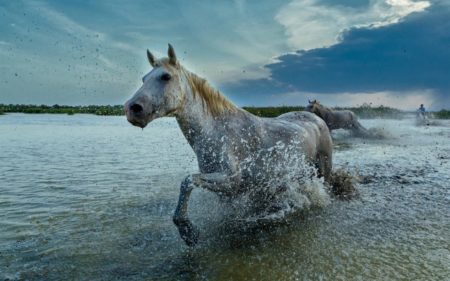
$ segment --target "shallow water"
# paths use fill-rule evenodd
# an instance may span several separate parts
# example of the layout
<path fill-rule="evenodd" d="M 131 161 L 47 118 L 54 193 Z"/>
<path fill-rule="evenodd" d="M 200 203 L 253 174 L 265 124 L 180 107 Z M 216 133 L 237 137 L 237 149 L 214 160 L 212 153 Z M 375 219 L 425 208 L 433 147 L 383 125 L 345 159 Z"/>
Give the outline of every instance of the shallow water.
<path fill-rule="evenodd" d="M 360 197 L 352 200 L 333 200 L 326 208 L 305 210 L 290 218 L 289 223 L 270 227 L 253 228 L 239 222 L 231 223 L 224 218 L 226 205 L 213 194 L 200 190 L 194 191 L 190 208 L 191 218 L 201 229 L 200 243 L 195 249 L 188 249 L 179 237 L 171 218 L 177 199 L 179 184 L 184 176 L 197 170 L 195 158 L 173 119 L 168 118 L 157 120 L 143 131 L 129 125 L 123 117 L 100 117 L 89 115 L 36 115 L 8 114 L 0 118 L 0 279 L 55 280 L 287 280 L 450 280 L 450 122 L 439 122 L 443 126 L 416 127 L 413 118 L 400 120 L 362 120 L 363 125 L 387 131 L 386 139 L 368 140 L 349 138 L 345 132 L 334 132 L 335 147 L 334 160 L 336 167 L 344 167 L 362 179 L 358 187 Z"/>

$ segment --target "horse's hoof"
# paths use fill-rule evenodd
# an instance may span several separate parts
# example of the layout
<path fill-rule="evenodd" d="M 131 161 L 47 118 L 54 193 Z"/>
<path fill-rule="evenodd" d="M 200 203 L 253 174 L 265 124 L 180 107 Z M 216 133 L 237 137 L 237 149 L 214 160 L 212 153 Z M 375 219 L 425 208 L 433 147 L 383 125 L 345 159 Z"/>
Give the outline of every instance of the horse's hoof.
<path fill-rule="evenodd" d="M 198 241 L 199 234 L 199 230 L 189 221 L 184 221 L 178 225 L 178 229 L 181 237 L 185 242 L 187 246 L 192 247 L 196 245 Z"/>

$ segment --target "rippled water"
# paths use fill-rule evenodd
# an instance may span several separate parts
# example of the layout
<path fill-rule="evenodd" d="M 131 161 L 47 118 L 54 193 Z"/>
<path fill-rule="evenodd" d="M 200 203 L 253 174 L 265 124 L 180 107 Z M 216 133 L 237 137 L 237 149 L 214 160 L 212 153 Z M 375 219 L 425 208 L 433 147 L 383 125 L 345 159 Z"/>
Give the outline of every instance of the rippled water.
<path fill-rule="evenodd" d="M 335 142 L 334 161 L 337 167 L 345 167 L 363 180 L 357 185 L 361 197 L 349 201 L 335 200 L 325 208 L 301 211 L 287 223 L 273 227 L 247 227 L 240 222 L 230 223 L 225 217 L 227 204 L 206 191 L 194 190 L 190 208 L 191 218 L 201 229 L 200 243 L 195 249 L 188 249 L 180 238 L 171 218 L 177 200 L 179 183 L 184 176 L 197 170 L 195 158 L 173 119 L 159 119 L 143 131 L 129 125 L 123 117 L 100 117 L 89 115 L 33 115 L 10 114 L 0 117 L 0 279 L 55 280 L 286 280 L 450 280 L 450 122 L 440 122 L 441 126 L 417 127 L 413 119 L 395 120 L 363 120 L 363 125 L 385 131 L 389 138 L 380 140 L 365 140 L 349 137 L 344 131 L 334 134 Z"/>

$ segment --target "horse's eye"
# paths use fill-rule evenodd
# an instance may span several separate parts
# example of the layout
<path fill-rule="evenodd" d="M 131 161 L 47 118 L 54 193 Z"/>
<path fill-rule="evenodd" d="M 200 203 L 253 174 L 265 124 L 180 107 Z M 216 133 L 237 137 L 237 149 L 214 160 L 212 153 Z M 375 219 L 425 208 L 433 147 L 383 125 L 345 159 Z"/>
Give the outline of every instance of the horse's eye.
<path fill-rule="evenodd" d="M 165 73 L 161 75 L 161 80 L 165 81 L 169 81 L 171 79 L 171 75 L 169 73 Z"/>

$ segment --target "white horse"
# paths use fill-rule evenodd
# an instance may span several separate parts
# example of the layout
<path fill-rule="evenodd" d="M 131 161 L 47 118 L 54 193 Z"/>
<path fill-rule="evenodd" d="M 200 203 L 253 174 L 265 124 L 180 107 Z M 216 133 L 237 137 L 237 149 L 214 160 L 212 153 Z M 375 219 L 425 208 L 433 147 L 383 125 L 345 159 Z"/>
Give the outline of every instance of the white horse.
<path fill-rule="evenodd" d="M 181 183 L 179 199 L 173 218 L 183 240 L 190 246 L 197 242 L 199 233 L 187 216 L 188 202 L 193 187 L 201 187 L 228 197 L 233 197 L 260 188 L 272 178 L 279 176 L 281 166 L 288 173 L 290 169 L 288 160 L 293 154 L 303 156 L 309 163 L 316 165 L 319 176 L 323 176 L 327 182 L 330 178 L 332 166 L 332 143 L 329 131 L 323 120 L 308 112 L 291 112 L 275 118 L 259 118 L 237 107 L 209 85 L 207 81 L 188 71 L 178 63 L 173 47 L 169 43 L 168 58 L 156 59 L 147 49 L 147 56 L 153 70 L 143 77 L 143 85 L 126 103 L 124 107 L 127 119 L 131 124 L 143 128 L 154 119 L 165 116 L 174 116 L 187 140 L 197 156 L 200 173 L 187 176 Z M 270 165 L 278 164 L 276 169 Z M 273 147 L 277 148 L 275 153 Z"/>
<path fill-rule="evenodd" d="M 352 131 L 355 136 L 362 137 L 370 137 L 371 133 L 359 122 L 357 117 L 352 111 L 348 110 L 333 110 L 321 104 L 316 100 L 312 100 L 314 101 L 309 101 L 309 105 L 304 109 L 307 111 L 315 114 L 325 121 L 330 131 L 338 129 L 344 129 Z"/>

